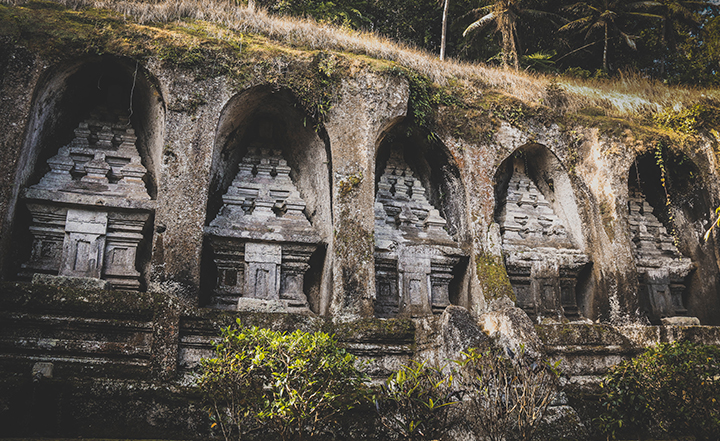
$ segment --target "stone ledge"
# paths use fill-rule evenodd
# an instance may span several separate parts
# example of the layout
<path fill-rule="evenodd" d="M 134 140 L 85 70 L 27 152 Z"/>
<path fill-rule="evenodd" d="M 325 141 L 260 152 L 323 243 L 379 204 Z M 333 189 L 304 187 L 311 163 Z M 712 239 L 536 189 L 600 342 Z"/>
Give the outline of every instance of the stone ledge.
<path fill-rule="evenodd" d="M 92 315 L 116 318 L 129 317 L 135 318 L 140 317 L 148 319 L 152 318 L 156 305 L 168 296 L 156 293 L 119 291 L 83 288 L 73 288 L 40 284 L 32 284 L 24 282 L 0 282 L 0 310 L 5 311 L 40 313 L 47 312 Z"/>
<path fill-rule="evenodd" d="M 85 277 L 57 276 L 37 273 L 32 276 L 32 284 L 34 285 L 38 284 L 51 286 L 64 287 L 75 289 L 108 290 L 112 287 L 108 281 L 100 279 Z"/>

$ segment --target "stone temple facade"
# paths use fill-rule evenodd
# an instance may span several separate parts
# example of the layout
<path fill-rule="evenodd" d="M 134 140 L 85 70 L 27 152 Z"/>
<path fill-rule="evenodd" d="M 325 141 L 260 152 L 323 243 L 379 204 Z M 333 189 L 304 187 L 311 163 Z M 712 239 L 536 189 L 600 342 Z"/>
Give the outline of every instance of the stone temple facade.
<path fill-rule="evenodd" d="M 676 234 L 648 203 L 658 195 L 628 190 L 628 174 L 637 158 L 648 156 L 647 168 L 656 167 L 650 143 L 602 125 L 595 126 L 540 104 L 511 121 L 461 106 L 439 105 L 429 117 L 437 122 L 433 133 L 413 119 L 410 83 L 405 78 L 358 57 L 294 47 L 270 53 L 249 54 L 239 77 L 197 63 L 190 67 L 154 53 L 139 61 L 120 55 L 91 56 L 98 42 L 79 35 L 70 48 L 46 53 L 19 43 L 0 47 L 0 231 L 0 428 L 16 438 L 138 438 L 211 439 L 211 424 L 190 388 L 202 357 L 211 356 L 220 329 L 240 322 L 291 332 L 297 329 L 333 332 L 347 350 L 367 361 L 367 373 L 380 382 L 402 364 L 458 358 L 469 342 L 487 342 L 559 361 L 568 381 L 554 408 L 566 408 L 595 395 L 606 368 L 657 343 L 680 340 L 720 344 L 720 269 L 717 258 L 718 229 L 703 241 L 720 201 L 720 180 L 714 139 L 701 134 L 687 145 L 670 146 L 686 153 L 696 178 L 685 187 L 667 180 Z M 343 77 L 322 91 L 332 95 L 321 121 L 312 119 L 297 86 L 332 64 Z M 133 113 L 99 107 L 109 77 L 117 82 L 122 99 L 131 98 Z M 486 99 L 486 90 L 458 81 L 459 99 Z M 227 47 L 194 34 L 209 60 Z M 256 123 L 261 117 L 280 122 L 283 136 L 272 136 Z M 572 423 L 593 424 L 592 403 Z M 528 166 L 515 155 L 530 152 L 537 161 Z M 586 439 L 573 433 L 548 439 Z M 352 427 L 376 429 L 364 420 Z M 372 432 L 356 439 L 383 439 Z M 501 96 L 500 86 L 482 86 Z M 150 22 L 142 32 L 157 32 Z M 511 105 L 503 98 L 491 105 Z"/>
<path fill-rule="evenodd" d="M 271 150 L 271 133 L 262 132 L 258 144 L 251 146 L 239 165 L 239 170 L 227 192 L 222 196 L 223 206 L 219 214 L 204 230 L 212 251 L 217 274 L 213 302 L 217 307 L 234 309 L 252 305 L 254 300 L 277 304 L 284 308 L 306 308 L 308 304 L 304 289 L 304 276 L 309 267 L 307 262 L 320 243 L 320 237 L 304 214 L 306 205 L 290 176 L 291 169 L 279 150 Z"/>
<path fill-rule="evenodd" d="M 154 211 L 154 203 L 149 196 L 143 179 L 146 173 L 135 145 L 136 137 L 128 119 L 114 112 L 100 108 L 74 130 L 75 136 L 71 143 L 60 148 L 57 154 L 47 161 L 50 169 L 39 182 L 23 191 L 22 198 L 32 216 L 30 230 L 33 238 L 31 259 L 22 265 L 21 277 L 63 276 L 77 278 L 91 278 L 107 281 L 113 289 L 138 290 L 141 286 L 140 273 L 137 269 L 137 254 L 146 226 Z"/>
<path fill-rule="evenodd" d="M 576 296 L 576 287 L 578 274 L 589 262 L 589 257 L 574 245 L 561 219 L 556 215 L 548 201 L 535 184 L 526 174 L 523 157 L 516 157 L 513 162 L 513 173 L 508 186 L 506 201 L 499 219 L 502 236 L 502 249 L 509 278 L 519 306 L 532 318 L 549 318 L 557 320 L 579 318 Z"/>
<path fill-rule="evenodd" d="M 399 149 L 394 149 L 378 182 L 375 203 L 375 253 L 376 291 L 375 312 L 377 317 L 419 316 L 442 312 L 450 303 L 449 288 L 454 268 L 465 254 L 445 229 L 447 222 L 427 200 L 426 191 L 419 179 L 403 159 Z"/>
<path fill-rule="evenodd" d="M 640 280 L 640 298 L 641 306 L 651 321 L 658 324 L 661 318 L 688 315 L 682 300 L 685 289 L 684 280 L 694 268 L 693 262 L 681 254 L 674 243 L 674 239 L 654 214 L 654 210 L 640 190 L 631 190 L 629 201 L 629 223 L 633 238 L 634 250 L 634 256 Z"/>

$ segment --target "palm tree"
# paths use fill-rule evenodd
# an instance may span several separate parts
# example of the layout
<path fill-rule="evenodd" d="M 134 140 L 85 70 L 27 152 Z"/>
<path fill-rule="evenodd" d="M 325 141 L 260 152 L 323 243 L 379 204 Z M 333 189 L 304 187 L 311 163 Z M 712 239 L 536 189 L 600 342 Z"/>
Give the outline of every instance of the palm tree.
<path fill-rule="evenodd" d="M 581 15 L 581 17 L 562 26 L 559 30 L 564 31 L 578 30 L 584 33 L 586 41 L 595 30 L 604 30 L 603 70 L 607 71 L 607 57 L 609 37 L 609 32 L 617 32 L 631 49 L 636 50 L 635 36 L 629 35 L 620 29 L 618 22 L 623 16 L 632 17 L 663 19 L 659 15 L 635 11 L 661 6 L 657 1 L 644 1 L 628 3 L 624 0 L 597 0 L 590 2 L 579 2 L 567 7 L 570 11 Z"/>
<path fill-rule="evenodd" d="M 503 65 L 507 66 L 511 64 L 516 70 L 519 69 L 518 42 L 516 24 L 519 18 L 524 15 L 545 16 L 554 15 L 547 12 L 524 8 L 522 7 L 526 0 L 494 0 L 489 5 L 479 8 L 474 12 L 479 12 L 483 15 L 477 20 L 468 26 L 463 33 L 464 37 L 471 32 L 485 27 L 491 23 L 495 23 L 497 31 L 500 32 L 502 40 L 502 59 Z"/>

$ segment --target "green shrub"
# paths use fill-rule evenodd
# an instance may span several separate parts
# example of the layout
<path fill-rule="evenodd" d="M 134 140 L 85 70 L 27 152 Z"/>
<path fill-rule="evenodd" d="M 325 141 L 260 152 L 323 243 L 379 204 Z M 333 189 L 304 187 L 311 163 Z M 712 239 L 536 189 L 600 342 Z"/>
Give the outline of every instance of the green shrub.
<path fill-rule="evenodd" d="M 376 407 L 382 424 L 396 434 L 405 439 L 412 440 L 434 440 L 440 438 L 449 428 L 449 407 L 458 402 L 458 395 L 453 389 L 453 375 L 442 372 L 444 367 L 437 367 L 413 361 L 411 365 L 403 366 L 386 380 L 376 398 Z"/>
<path fill-rule="evenodd" d="M 335 422 L 339 416 L 367 398 L 369 394 L 364 382 L 367 377 L 356 368 L 356 358 L 339 347 L 334 337 L 322 332 L 309 333 L 298 330 L 290 334 L 254 327 L 242 329 L 238 318 L 238 327 L 229 327 L 222 330 L 221 341 L 216 344 L 216 357 L 201 360 L 202 374 L 199 380 L 199 385 L 210 404 L 210 411 L 215 427 L 219 426 L 226 440 L 236 437 L 240 439 L 248 431 L 260 428 L 273 431 L 283 440 L 301 440 L 305 437 L 313 437 Z"/>
<path fill-rule="evenodd" d="M 466 419 L 472 424 L 472 428 L 479 438 L 493 441 L 520 440 L 528 441 L 532 439 L 550 404 L 557 394 L 560 373 L 558 368 L 559 362 L 552 364 L 533 360 L 523 352 L 519 354 L 505 354 L 503 350 L 493 347 L 482 353 L 473 347 L 463 354 L 464 358 L 456 362 L 459 366 L 458 378 L 465 390 L 466 397 L 465 401 L 469 402 Z"/>
<path fill-rule="evenodd" d="M 678 109 L 672 108 L 666 108 L 652 116 L 654 122 L 660 127 L 681 133 L 693 135 L 703 130 L 706 130 L 713 125 L 720 115 L 720 104 L 716 100 L 708 99 L 704 99 L 690 107 L 682 107 Z"/>
<path fill-rule="evenodd" d="M 583 69 L 579 67 L 569 67 L 564 71 L 564 75 L 571 77 L 584 79 L 588 79 L 592 77 L 592 73 L 588 70 Z"/>
<path fill-rule="evenodd" d="M 597 421 L 601 429 L 614 438 L 620 435 L 635 434 L 668 435 L 692 435 L 701 440 L 717 439 L 720 429 L 720 348 L 712 346 L 684 342 L 669 344 L 660 344 L 641 355 L 612 367 L 601 384 L 603 395 L 601 399 L 603 412 Z"/>

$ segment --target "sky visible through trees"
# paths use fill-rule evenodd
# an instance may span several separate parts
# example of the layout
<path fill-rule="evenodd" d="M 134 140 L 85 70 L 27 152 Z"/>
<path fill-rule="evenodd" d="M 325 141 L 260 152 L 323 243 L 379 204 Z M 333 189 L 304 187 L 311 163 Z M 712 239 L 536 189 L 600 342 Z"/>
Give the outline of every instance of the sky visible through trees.
<path fill-rule="evenodd" d="M 508 64 L 511 68 L 584 77 L 607 77 L 630 71 L 673 84 L 720 85 L 720 0 L 683 1 L 679 0 L 638 1 L 614 0 L 448 0 L 445 57 L 491 64 Z M 440 55 L 445 0 L 254 0 L 255 5 L 265 8 L 272 13 L 311 17 L 321 22 L 328 22 L 355 29 L 372 31 Z"/>

